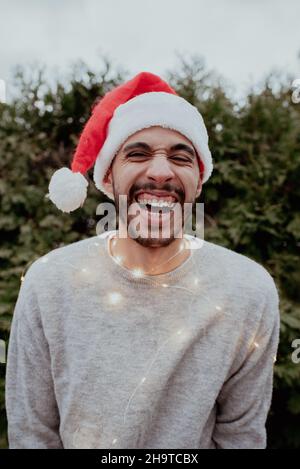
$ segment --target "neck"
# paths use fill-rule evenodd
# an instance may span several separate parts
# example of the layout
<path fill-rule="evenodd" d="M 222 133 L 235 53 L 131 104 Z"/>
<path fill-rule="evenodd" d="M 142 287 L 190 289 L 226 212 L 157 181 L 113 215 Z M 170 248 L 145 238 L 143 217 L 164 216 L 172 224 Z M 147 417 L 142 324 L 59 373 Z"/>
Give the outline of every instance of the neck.
<path fill-rule="evenodd" d="M 137 269 L 148 275 L 155 275 L 167 273 L 179 267 L 190 255 L 189 242 L 184 238 L 175 238 L 168 246 L 146 247 L 141 245 L 136 240 L 129 237 L 125 238 L 118 238 L 116 234 L 111 240 L 109 248 L 111 256 L 120 258 L 123 266 L 130 270 Z"/>

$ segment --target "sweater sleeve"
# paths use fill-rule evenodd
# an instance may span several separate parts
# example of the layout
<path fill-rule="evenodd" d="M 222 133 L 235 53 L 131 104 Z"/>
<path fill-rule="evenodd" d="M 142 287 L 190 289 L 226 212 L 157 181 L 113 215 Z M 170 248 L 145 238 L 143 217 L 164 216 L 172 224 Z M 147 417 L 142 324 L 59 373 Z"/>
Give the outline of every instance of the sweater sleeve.
<path fill-rule="evenodd" d="M 51 370 L 49 347 L 43 329 L 38 300 L 34 290 L 34 285 L 31 281 L 33 266 L 31 266 L 21 286 L 15 308 L 12 323 L 8 351 L 6 375 L 6 405 L 8 425 L 8 433 L 9 447 L 14 449 L 27 448 L 63 448 L 59 433 L 59 414 L 56 402 Z"/>
<path fill-rule="evenodd" d="M 266 420 L 271 405 L 273 385 L 273 368 L 278 346 L 280 321 L 278 293 L 273 279 L 269 284 L 262 309 L 262 314 L 259 326 L 248 340 L 245 348 L 246 352 L 242 353 L 242 357 L 237 358 L 232 372 L 222 388 L 217 401 L 217 419 L 213 437 L 214 441 L 218 449 L 264 449 L 266 445 Z"/>

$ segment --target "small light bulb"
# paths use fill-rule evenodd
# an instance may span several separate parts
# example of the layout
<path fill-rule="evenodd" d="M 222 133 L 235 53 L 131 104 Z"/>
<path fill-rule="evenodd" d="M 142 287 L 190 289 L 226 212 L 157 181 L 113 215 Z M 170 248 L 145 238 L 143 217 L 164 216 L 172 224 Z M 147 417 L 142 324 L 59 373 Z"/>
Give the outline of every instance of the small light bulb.
<path fill-rule="evenodd" d="M 118 264 L 122 264 L 123 258 L 122 256 L 118 255 L 116 256 L 114 256 L 114 258 Z"/>
<path fill-rule="evenodd" d="M 116 292 L 113 292 L 109 293 L 109 298 L 108 300 L 111 305 L 116 305 L 121 302 L 122 296 L 119 292 L 114 291 Z"/>
<path fill-rule="evenodd" d="M 136 268 L 132 270 L 132 272 L 133 276 L 139 278 L 143 276 L 144 275 L 144 271 L 143 273 L 142 269 Z"/>

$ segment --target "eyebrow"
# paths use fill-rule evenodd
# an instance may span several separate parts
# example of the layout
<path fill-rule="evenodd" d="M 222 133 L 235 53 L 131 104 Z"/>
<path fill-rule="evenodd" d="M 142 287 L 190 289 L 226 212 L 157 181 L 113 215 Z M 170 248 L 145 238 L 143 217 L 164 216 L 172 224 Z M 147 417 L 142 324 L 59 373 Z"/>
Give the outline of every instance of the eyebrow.
<path fill-rule="evenodd" d="M 186 144 L 182 143 L 179 143 L 174 145 L 169 148 L 169 151 L 176 151 L 183 150 L 190 154 L 194 159 L 196 156 L 194 149 Z M 145 150 L 149 151 L 153 148 L 146 143 L 144 142 L 135 142 L 130 144 L 129 144 L 124 147 L 123 152 L 127 152 L 127 151 L 139 148 L 143 148 Z"/>

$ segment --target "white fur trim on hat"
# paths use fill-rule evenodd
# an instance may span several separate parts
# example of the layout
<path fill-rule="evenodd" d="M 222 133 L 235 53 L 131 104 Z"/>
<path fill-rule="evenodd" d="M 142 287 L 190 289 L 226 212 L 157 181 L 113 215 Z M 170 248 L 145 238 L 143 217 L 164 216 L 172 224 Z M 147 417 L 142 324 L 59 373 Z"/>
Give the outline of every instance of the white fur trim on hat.
<path fill-rule="evenodd" d="M 208 146 L 208 134 L 202 117 L 197 108 L 180 96 L 165 92 L 149 92 L 137 96 L 117 107 L 109 124 L 107 137 L 95 163 L 93 176 L 96 187 L 112 199 L 114 194 L 106 191 L 103 185 L 103 179 L 111 163 L 119 149 L 129 136 L 140 130 L 154 126 L 160 126 L 180 132 L 190 140 L 199 154 L 204 165 L 203 183 L 205 183 L 211 175 L 213 168 L 212 156 Z"/>
<path fill-rule="evenodd" d="M 87 193 L 88 181 L 80 172 L 72 172 L 68 167 L 63 167 L 53 173 L 48 188 L 49 192 L 46 195 L 57 207 L 64 212 L 68 213 L 82 206 L 85 200 Z"/>

